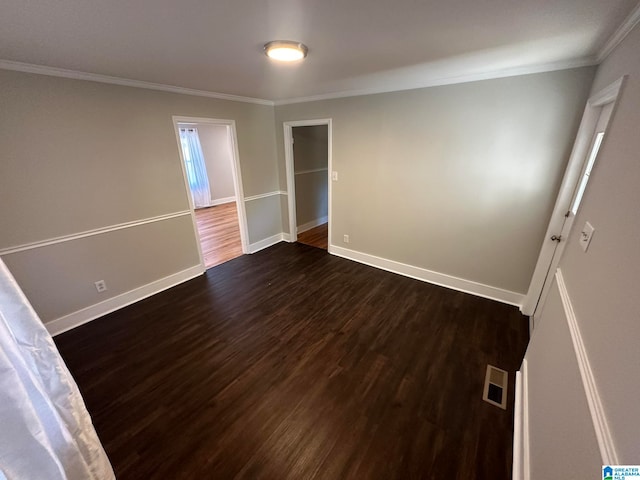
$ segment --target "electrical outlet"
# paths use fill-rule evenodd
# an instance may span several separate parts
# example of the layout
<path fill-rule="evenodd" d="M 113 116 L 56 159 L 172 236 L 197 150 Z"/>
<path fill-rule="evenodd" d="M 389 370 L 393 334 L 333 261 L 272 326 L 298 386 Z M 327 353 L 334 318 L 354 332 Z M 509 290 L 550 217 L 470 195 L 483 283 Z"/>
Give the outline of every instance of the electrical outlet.
<path fill-rule="evenodd" d="M 332 171 L 332 181 L 337 182 L 338 180 L 338 172 L 336 171 Z"/>
<path fill-rule="evenodd" d="M 344 243 L 349 243 L 350 239 L 349 240 L 349 235 L 344 235 L 343 238 Z"/>
<path fill-rule="evenodd" d="M 107 289 L 106 282 L 103 280 L 99 280 L 94 283 L 97 291 L 99 293 L 105 292 Z"/>

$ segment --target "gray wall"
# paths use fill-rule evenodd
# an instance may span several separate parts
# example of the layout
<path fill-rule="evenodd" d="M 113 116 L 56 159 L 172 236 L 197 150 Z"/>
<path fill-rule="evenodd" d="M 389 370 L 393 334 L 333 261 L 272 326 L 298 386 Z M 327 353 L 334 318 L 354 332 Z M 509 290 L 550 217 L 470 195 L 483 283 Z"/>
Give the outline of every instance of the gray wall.
<path fill-rule="evenodd" d="M 236 120 L 241 170 L 245 195 L 250 196 L 279 190 L 279 183 L 275 152 L 273 107 L 0 70 L 0 142 L 2 154 L 0 165 L 0 253 L 8 248 L 187 210 L 188 203 L 172 119 L 173 115 Z M 153 228 L 143 225 L 7 255 L 3 258 L 42 318 L 46 322 L 198 264 L 197 246 L 189 216 L 158 221 Z M 255 200 L 247 211 L 250 240 L 255 241 L 281 232 L 280 203 L 268 198 Z M 106 279 L 109 291 L 96 295 L 93 281 Z"/>
<path fill-rule="evenodd" d="M 640 122 L 640 27 L 636 27 L 609 56 L 598 69 L 591 93 L 596 93 L 625 74 L 629 75 L 601 148 L 579 211 L 559 266 L 563 274 L 601 401 L 621 464 L 637 464 L 640 457 L 638 399 L 640 395 L 638 376 L 640 365 L 640 350 L 637 345 L 640 334 L 640 302 L 638 293 L 640 281 L 640 160 L 640 137 L 638 129 Z M 572 404 L 582 401 L 585 394 L 580 385 L 555 397 L 557 402 Z M 583 252 L 578 242 L 581 230 L 587 220 L 594 226 L 595 232 L 587 252 Z M 566 445 L 538 460 L 540 465 L 568 458 Z M 548 315 L 546 304 L 539 330 L 552 329 L 558 322 L 557 316 Z M 544 402 L 552 393 L 547 387 L 531 391 L 531 402 Z M 572 344 L 565 338 L 542 341 L 540 349 L 547 350 L 551 342 L 562 342 L 563 349 L 572 350 Z M 590 440 L 572 432 L 571 441 L 586 449 Z M 541 438 L 550 438 L 549 429 L 531 432 Z M 562 358 L 551 357 L 548 361 L 558 364 Z M 600 462 L 597 455 L 593 464 Z M 530 351 L 536 338 L 535 332 Z"/>
<path fill-rule="evenodd" d="M 328 215 L 328 128 L 325 124 L 316 126 L 301 126 L 292 128 L 293 138 L 296 204 L 296 219 L 298 227 L 311 223 L 317 223 Z"/>
<path fill-rule="evenodd" d="M 212 204 L 217 200 L 231 197 L 235 197 L 235 189 L 232 168 L 232 164 L 233 160 L 228 127 L 208 124 L 198 124 L 197 129 L 202 148 L 210 186 Z"/>
<path fill-rule="evenodd" d="M 325 118 L 333 118 L 333 169 L 339 173 L 339 181 L 332 184 L 332 245 L 341 246 L 344 233 L 350 236 L 350 249 L 515 292 L 526 293 L 594 73 L 594 68 L 577 69 L 376 95 L 276 106 L 276 122 Z M 276 128 L 281 187 L 286 188 L 282 131 Z"/>

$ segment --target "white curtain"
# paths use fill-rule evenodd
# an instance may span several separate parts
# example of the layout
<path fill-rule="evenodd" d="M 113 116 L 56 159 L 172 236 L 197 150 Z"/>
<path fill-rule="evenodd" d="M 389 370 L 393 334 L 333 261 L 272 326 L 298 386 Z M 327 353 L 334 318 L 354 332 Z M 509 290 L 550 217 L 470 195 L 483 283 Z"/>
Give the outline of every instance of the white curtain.
<path fill-rule="evenodd" d="M 99 480 L 115 478 L 112 468 L 94 429 L 92 422 L 76 384 L 59 354 L 51 337 L 1 259 L 0 260 L 0 479 L 18 480 Z"/>
<path fill-rule="evenodd" d="M 179 131 L 189 186 L 193 200 L 194 208 L 206 207 L 211 205 L 211 198 L 209 181 L 204 158 L 197 130 L 196 128 L 180 128 Z"/>

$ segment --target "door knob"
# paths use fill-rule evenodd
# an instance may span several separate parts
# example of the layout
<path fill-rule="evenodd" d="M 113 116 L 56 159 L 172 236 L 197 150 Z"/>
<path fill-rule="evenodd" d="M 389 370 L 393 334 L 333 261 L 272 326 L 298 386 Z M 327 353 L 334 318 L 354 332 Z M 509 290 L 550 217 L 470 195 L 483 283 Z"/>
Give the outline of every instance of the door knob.
<path fill-rule="evenodd" d="M 561 235 L 554 235 L 549 238 L 553 241 L 560 242 L 562 239 Z"/>

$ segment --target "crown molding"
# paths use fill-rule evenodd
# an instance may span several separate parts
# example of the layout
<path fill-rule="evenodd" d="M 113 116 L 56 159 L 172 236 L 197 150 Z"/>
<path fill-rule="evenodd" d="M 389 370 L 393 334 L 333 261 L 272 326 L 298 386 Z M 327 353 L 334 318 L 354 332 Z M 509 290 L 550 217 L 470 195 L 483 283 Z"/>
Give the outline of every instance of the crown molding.
<path fill-rule="evenodd" d="M 263 105 L 274 106 L 274 102 L 268 100 L 206 91 L 129 79 L 124 78 L 65 69 L 0 59 L 0 69 L 16 71 L 66 78 L 140 88 L 187 95 L 198 96 L 240 102 Z"/>
<path fill-rule="evenodd" d="M 558 62 L 539 64 L 495 70 L 491 71 L 446 77 L 427 78 L 418 83 L 401 88 L 395 88 L 388 86 L 368 89 L 354 90 L 287 99 L 275 100 L 274 104 L 278 106 L 292 104 L 359 96 L 402 91 L 439 86 L 502 78 L 576 68 L 598 65 L 595 56 L 581 58 Z"/>
<path fill-rule="evenodd" d="M 476 73 L 445 77 L 427 78 L 420 82 L 400 88 L 390 85 L 367 89 L 351 90 L 339 92 L 277 100 L 270 100 L 219 93 L 161 84 L 91 73 L 0 59 L 0 69 L 89 81 L 189 95 L 270 106 L 274 106 L 377 94 L 456 84 L 546 72 L 597 65 L 597 57 L 585 57 L 565 61 L 509 68 Z"/>
<path fill-rule="evenodd" d="M 596 56 L 597 62 L 598 64 L 602 62 L 622 41 L 633 29 L 640 21 L 640 3 L 631 11 L 631 12 L 599 51 Z"/>

